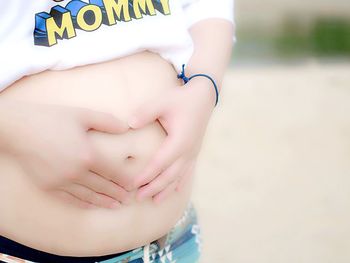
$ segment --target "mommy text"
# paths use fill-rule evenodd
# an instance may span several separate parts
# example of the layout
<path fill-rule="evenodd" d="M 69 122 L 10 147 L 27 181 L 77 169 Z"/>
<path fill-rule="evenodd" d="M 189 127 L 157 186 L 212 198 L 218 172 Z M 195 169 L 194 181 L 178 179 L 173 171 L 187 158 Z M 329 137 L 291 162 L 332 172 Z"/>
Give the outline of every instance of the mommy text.
<path fill-rule="evenodd" d="M 50 13 L 44 12 L 36 13 L 35 18 L 34 44 L 42 46 L 51 46 L 57 44 L 57 39 L 69 39 L 76 36 L 76 29 L 78 29 L 90 32 L 98 29 L 103 24 L 109 26 L 115 25 L 119 21 L 127 22 L 133 19 L 141 19 L 145 15 L 156 16 L 156 10 L 165 15 L 170 15 L 169 0 L 90 0 L 89 3 L 79 0 L 72 0 L 64 7 L 57 5 L 52 8 Z"/>

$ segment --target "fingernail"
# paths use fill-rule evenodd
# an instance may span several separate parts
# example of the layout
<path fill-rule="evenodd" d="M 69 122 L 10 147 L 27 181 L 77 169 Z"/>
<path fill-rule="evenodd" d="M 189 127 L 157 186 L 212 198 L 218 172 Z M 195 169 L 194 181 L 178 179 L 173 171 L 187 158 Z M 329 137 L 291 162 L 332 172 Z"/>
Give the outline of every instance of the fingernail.
<path fill-rule="evenodd" d="M 122 129 L 127 130 L 130 128 L 129 124 L 127 123 L 123 123 Z"/>
<path fill-rule="evenodd" d="M 128 121 L 128 125 L 131 127 L 135 127 L 136 126 L 138 121 L 136 117 L 130 117 L 132 118 Z"/>
<path fill-rule="evenodd" d="M 110 208 L 114 209 L 117 208 L 118 208 L 122 205 L 118 202 L 113 202 L 110 206 Z"/>
<path fill-rule="evenodd" d="M 162 199 L 158 197 L 155 197 L 154 196 L 153 201 L 156 205 L 159 205 L 161 203 Z"/>
<path fill-rule="evenodd" d="M 95 208 L 98 207 L 93 204 L 90 203 L 85 206 L 88 208 Z"/>
<path fill-rule="evenodd" d="M 94 210 L 103 208 L 103 206 L 93 205 L 94 204 L 90 205 L 89 209 L 93 209 Z"/>

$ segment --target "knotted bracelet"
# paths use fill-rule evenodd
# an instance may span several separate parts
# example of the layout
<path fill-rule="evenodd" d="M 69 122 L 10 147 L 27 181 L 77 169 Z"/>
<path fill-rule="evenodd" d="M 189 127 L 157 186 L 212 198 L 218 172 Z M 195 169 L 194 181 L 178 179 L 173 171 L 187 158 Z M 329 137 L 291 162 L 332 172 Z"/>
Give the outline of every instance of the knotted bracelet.
<path fill-rule="evenodd" d="M 183 80 L 185 84 L 193 78 L 196 77 L 200 76 L 208 78 L 213 84 L 215 90 L 216 98 L 215 106 L 217 105 L 219 97 L 219 94 L 218 89 L 216 83 L 213 78 L 206 74 L 201 74 L 203 73 L 197 74 L 195 74 L 189 77 L 186 77 L 185 74 L 185 64 L 183 64 L 181 73 L 177 75 L 178 80 L 179 78 L 183 79 Z"/>

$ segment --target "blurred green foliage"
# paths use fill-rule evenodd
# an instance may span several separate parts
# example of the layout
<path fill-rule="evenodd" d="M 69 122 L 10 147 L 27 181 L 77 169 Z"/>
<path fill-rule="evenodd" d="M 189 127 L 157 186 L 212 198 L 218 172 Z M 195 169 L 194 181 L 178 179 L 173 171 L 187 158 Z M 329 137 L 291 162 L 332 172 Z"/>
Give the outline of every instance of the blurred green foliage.
<path fill-rule="evenodd" d="M 310 40 L 313 51 L 321 55 L 344 54 L 350 54 L 350 22 L 339 19 L 318 19 L 312 29 L 310 35 Z"/>
<path fill-rule="evenodd" d="M 305 19 L 300 19 L 294 14 L 285 19 L 282 25 L 277 27 L 277 30 L 259 30 L 259 27 L 242 28 L 238 28 L 237 37 L 237 42 L 233 50 L 231 63 L 234 65 L 265 63 L 264 64 L 280 62 L 297 63 L 306 59 L 313 58 L 345 60 L 350 60 L 350 19 L 337 17 L 320 17 L 311 21 L 305 21 Z"/>
<path fill-rule="evenodd" d="M 288 19 L 285 23 L 280 34 L 274 39 L 274 47 L 279 55 L 292 56 L 310 54 L 318 56 L 350 56 L 350 21 L 339 18 L 317 18 L 308 28 L 301 24 L 296 20 Z"/>

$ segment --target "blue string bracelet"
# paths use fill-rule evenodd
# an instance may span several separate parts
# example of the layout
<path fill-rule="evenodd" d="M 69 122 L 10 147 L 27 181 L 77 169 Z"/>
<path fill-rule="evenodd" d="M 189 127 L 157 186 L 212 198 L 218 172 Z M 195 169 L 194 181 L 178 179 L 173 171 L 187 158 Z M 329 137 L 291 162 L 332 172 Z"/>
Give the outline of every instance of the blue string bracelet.
<path fill-rule="evenodd" d="M 216 99 L 215 106 L 216 106 L 218 102 L 219 96 L 218 88 L 215 81 L 214 82 L 213 78 L 208 75 L 204 74 L 195 74 L 189 77 L 186 77 L 185 74 L 185 64 L 183 64 L 181 73 L 177 75 L 178 80 L 179 79 L 182 78 L 185 84 L 191 80 L 192 78 L 201 76 L 204 77 L 208 78 L 213 84 L 215 91 L 216 95 Z"/>

